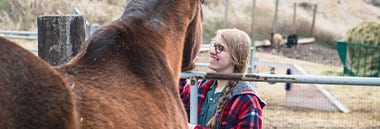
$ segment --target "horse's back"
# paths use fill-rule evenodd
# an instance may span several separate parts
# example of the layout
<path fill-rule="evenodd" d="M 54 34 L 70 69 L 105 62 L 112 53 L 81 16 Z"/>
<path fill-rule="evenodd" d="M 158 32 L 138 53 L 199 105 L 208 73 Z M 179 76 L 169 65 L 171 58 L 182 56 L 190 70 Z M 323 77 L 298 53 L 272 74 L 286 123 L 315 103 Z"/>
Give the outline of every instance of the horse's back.
<path fill-rule="evenodd" d="M 52 128 L 57 129 L 68 129 L 77 128 L 79 123 L 78 122 L 75 110 L 73 96 L 70 89 L 66 85 L 59 75 L 52 69 L 50 65 L 26 50 L 14 43 L 0 37 L 0 116 L 0 128 L 5 129 L 10 129 L 14 128 L 21 129 L 48 129 Z"/>
<path fill-rule="evenodd" d="M 142 42 L 138 38 L 129 36 L 113 36 L 121 40 L 115 40 L 103 35 L 107 34 L 114 35 L 126 35 L 124 34 L 117 34 L 115 28 L 117 25 L 113 24 L 108 26 L 104 26 L 97 32 L 92 35 L 97 38 L 87 40 L 93 45 L 88 48 L 88 52 L 81 59 L 56 68 L 62 75 L 65 79 L 68 85 L 76 85 L 73 89 L 77 97 L 76 102 L 80 106 L 81 122 L 82 129 L 130 129 L 128 128 L 145 129 L 186 128 L 187 119 L 179 95 L 176 83 L 172 81 L 175 79 L 167 66 L 162 64 L 168 61 L 162 56 L 156 56 L 165 54 L 157 51 L 159 47 L 151 47 L 158 44 L 153 44 L 149 46 L 136 44 L 135 42 L 122 42 L 129 48 L 120 50 L 105 48 L 103 47 L 120 48 L 121 41 L 129 41 L 129 38 Z M 102 51 L 92 51 L 89 49 L 99 50 L 100 47 Z M 97 60 L 87 59 L 94 56 Z M 109 42 L 114 40 L 115 43 Z M 105 50 L 112 50 L 111 52 Z"/>

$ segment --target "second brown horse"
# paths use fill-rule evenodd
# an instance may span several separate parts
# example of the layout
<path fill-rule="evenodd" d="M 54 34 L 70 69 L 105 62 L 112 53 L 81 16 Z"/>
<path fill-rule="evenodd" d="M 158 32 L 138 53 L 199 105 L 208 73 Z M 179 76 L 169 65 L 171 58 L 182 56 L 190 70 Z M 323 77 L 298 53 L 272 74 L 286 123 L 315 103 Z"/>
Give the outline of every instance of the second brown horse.
<path fill-rule="evenodd" d="M 132 0 L 127 6 L 121 17 L 111 23 L 100 28 L 83 44 L 79 53 L 69 63 L 52 69 L 43 67 L 52 67 L 43 63 L 41 59 L 32 57 L 18 60 L 18 67 L 28 64 L 29 69 L 17 71 L 21 74 L 31 74 L 31 76 L 23 77 L 27 80 L 34 76 L 40 76 L 39 73 L 46 73 L 43 79 L 33 79 L 39 83 L 28 84 L 29 87 L 37 86 L 52 78 L 58 80 L 47 82 L 67 89 L 47 97 L 51 100 L 63 94 L 69 95 L 65 102 L 60 101 L 47 101 L 42 94 L 31 94 L 41 99 L 36 101 L 47 102 L 39 107 L 48 107 L 52 105 L 69 105 L 67 110 L 64 106 L 52 108 L 42 108 L 47 112 L 66 112 L 70 115 L 48 114 L 52 118 L 62 117 L 62 119 L 52 119 L 48 121 L 41 120 L 36 122 L 44 123 L 48 122 L 57 124 L 35 124 L 22 119 L 14 118 L 16 122 L 10 125 L 8 121 L 0 122 L 0 128 L 19 128 L 17 121 L 23 124 L 23 128 L 78 128 L 79 126 L 83 129 L 119 129 L 152 128 L 156 129 L 163 128 L 187 128 L 187 117 L 180 99 L 177 86 L 181 70 L 189 70 L 194 68 L 194 59 L 200 47 L 202 34 L 202 20 L 201 7 L 202 1 L 198 0 Z M 5 53 L 0 52 L 0 66 L 0 70 L 9 73 L 16 72 L 4 68 L 12 65 L 12 62 L 6 61 L 14 55 L 23 56 L 31 56 L 31 53 L 11 51 L 14 49 L 21 50 L 12 45 L 6 44 L 0 47 L 10 50 Z M 20 82 L 14 82 L 19 76 L 9 76 L 3 73 L 0 77 L 8 81 L 0 86 L 2 94 L 8 95 L 7 89 L 14 89 L 9 84 L 15 84 Z M 21 93 L 24 86 L 20 85 L 9 94 L 11 97 Z M 5 102 L 0 101 L 0 110 L 12 113 L 13 108 L 1 108 Z M 41 88 L 33 88 L 32 92 L 40 92 Z M 38 118 L 39 111 L 31 115 L 37 115 L 30 118 Z M 25 109 L 34 104 L 25 104 Z M 37 107 L 32 110 L 42 110 Z M 39 71 L 33 73 L 34 68 Z M 35 65 L 42 68 L 36 69 Z M 7 102 L 9 104 L 19 104 Z"/>

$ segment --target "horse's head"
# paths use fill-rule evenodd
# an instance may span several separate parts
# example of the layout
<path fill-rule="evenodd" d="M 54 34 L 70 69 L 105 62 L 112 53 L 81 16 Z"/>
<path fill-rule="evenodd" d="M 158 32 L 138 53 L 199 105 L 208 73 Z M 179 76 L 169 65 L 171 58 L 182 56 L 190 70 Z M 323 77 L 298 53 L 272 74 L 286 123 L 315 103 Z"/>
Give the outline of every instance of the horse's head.
<path fill-rule="evenodd" d="M 203 21 L 202 6 L 203 0 L 194 0 L 193 3 L 192 9 L 193 11 L 193 15 L 190 23 L 187 29 L 185 42 L 183 51 L 182 70 L 182 71 L 186 71 L 191 70 L 195 68 L 195 59 L 197 55 L 201 45 L 202 41 L 202 35 L 203 31 L 202 26 Z"/>
<path fill-rule="evenodd" d="M 173 59 L 178 59 L 178 54 L 181 49 L 177 49 L 182 47 L 182 65 L 181 70 L 186 71 L 195 68 L 195 58 L 196 58 L 202 42 L 202 27 L 203 23 L 202 12 L 202 8 L 203 0 L 132 0 L 127 5 L 121 17 L 117 20 L 108 25 L 106 25 L 94 32 L 84 45 L 82 52 L 78 54 L 77 59 L 82 58 L 80 55 L 84 56 L 83 58 L 92 64 L 94 59 L 106 58 L 99 56 L 112 55 L 124 55 L 122 54 L 104 54 L 107 52 L 113 53 L 117 51 L 110 47 L 119 48 L 123 48 L 117 45 L 121 45 L 131 51 L 130 47 L 137 47 L 130 45 L 139 44 L 145 44 L 158 47 L 162 47 L 162 51 L 166 42 L 174 43 L 181 46 L 169 45 L 174 49 L 179 50 L 172 53 L 166 53 L 174 55 L 177 54 Z M 172 68 L 180 69 L 178 60 L 174 60 L 172 64 L 176 64 Z M 144 36 L 148 34 L 150 35 L 148 37 Z M 126 53 L 123 49 L 121 52 Z M 121 36 L 113 36 L 115 35 L 123 35 Z M 140 49 L 138 52 L 142 52 Z M 87 56 L 83 55 L 87 53 Z M 128 56 L 132 56 L 130 53 Z"/>

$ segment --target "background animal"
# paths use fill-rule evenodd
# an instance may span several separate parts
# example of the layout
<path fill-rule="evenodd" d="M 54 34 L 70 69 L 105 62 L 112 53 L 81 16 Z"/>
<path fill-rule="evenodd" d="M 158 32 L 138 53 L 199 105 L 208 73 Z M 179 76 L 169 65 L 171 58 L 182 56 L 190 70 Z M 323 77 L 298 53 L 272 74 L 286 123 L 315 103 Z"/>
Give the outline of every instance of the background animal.
<path fill-rule="evenodd" d="M 287 39 L 287 43 L 286 44 L 288 48 L 292 48 L 292 47 L 296 48 L 298 43 L 298 38 L 297 34 L 292 34 L 288 36 Z"/>
<path fill-rule="evenodd" d="M 271 47 L 274 48 L 275 48 L 276 52 L 278 52 L 281 50 L 279 49 L 283 39 L 281 34 L 272 32 L 270 35 L 269 40 L 271 44 Z"/>
<path fill-rule="evenodd" d="M 202 33 L 202 13 L 201 8 L 203 1 L 199 0 L 134 0 L 129 2 L 124 12 L 120 18 L 102 27 L 93 33 L 86 42 L 82 44 L 80 52 L 69 63 L 53 68 L 36 57 L 18 61 L 19 65 L 11 66 L 15 68 L 9 70 L 8 66 L 16 62 L 15 55 L 31 57 L 32 53 L 11 44 L 6 44 L 0 49 L 20 49 L 21 53 L 14 51 L 6 51 L 8 56 L 2 57 L 6 62 L 0 62 L 3 77 L 8 78 L 9 82 L 0 81 L 0 87 L 12 89 L 10 84 L 18 84 L 17 90 L 25 90 L 25 86 L 29 85 L 26 80 L 31 80 L 37 87 L 50 81 L 53 85 L 71 89 L 64 92 L 60 90 L 49 91 L 52 95 L 44 99 L 54 99 L 63 94 L 73 95 L 74 100 L 68 97 L 64 100 L 75 105 L 68 106 L 66 114 L 74 114 L 78 111 L 78 116 L 57 114 L 55 117 L 68 121 L 56 121 L 56 123 L 67 125 L 59 127 L 76 128 L 79 122 L 82 129 L 133 129 L 137 128 L 148 129 L 187 128 L 187 117 L 180 99 L 178 88 L 179 77 L 181 70 L 188 70 L 194 67 L 194 59 L 201 45 Z M 11 122 L 15 125 L 23 123 L 25 119 L 13 122 L 12 113 L 17 112 L 17 106 L 3 106 L 3 104 L 15 105 L 1 101 L 0 111 L 8 111 L 10 115 L 6 114 L 1 116 L 2 121 L 0 127 L 9 128 L 18 128 L 7 124 Z M 46 110 L 31 103 L 23 108 L 30 110 L 35 110 L 37 115 Z M 33 97 L 44 88 L 34 88 L 33 94 L 17 94 L 13 96 Z M 31 76 L 10 76 L 15 72 L 29 72 Z M 35 121 L 47 122 L 51 119 L 38 117 L 33 117 Z M 47 76 L 43 76 L 33 70 L 45 69 L 40 72 L 47 72 Z M 54 127 L 42 124 L 39 128 L 54 128 Z M 0 90 L 1 94 L 8 94 L 9 90 Z M 20 69 L 28 64 L 30 69 Z M 40 101 L 38 97 L 29 101 Z M 44 106 L 54 106 L 45 102 Z M 58 112 L 55 108 L 50 112 Z M 35 78 L 40 75 L 43 79 Z M 21 81 L 17 78 L 26 78 Z M 5 51 L 0 51 L 1 56 Z M 63 106 L 60 103 L 55 106 Z M 27 127 L 29 123 L 25 122 Z"/>

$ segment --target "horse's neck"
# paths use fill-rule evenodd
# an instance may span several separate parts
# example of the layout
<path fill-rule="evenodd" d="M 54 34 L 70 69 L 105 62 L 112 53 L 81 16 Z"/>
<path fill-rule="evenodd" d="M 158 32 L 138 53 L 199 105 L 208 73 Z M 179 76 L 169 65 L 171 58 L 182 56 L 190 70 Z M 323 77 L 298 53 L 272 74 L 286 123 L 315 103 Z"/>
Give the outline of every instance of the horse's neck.
<path fill-rule="evenodd" d="M 123 69 L 123 70 L 128 69 L 133 73 L 142 77 L 145 76 L 162 76 L 160 71 L 169 72 L 164 74 L 168 76 L 179 76 L 179 72 L 173 72 L 176 71 L 180 71 L 180 67 L 181 63 L 180 60 L 182 56 L 182 46 L 170 36 L 164 36 L 165 32 L 160 33 L 156 32 L 149 35 L 146 31 L 140 27 L 132 27 L 133 25 L 120 22 L 114 22 L 109 25 L 101 28 L 97 31 L 88 39 L 84 45 L 84 47 L 73 60 L 69 62 L 71 67 L 81 67 L 77 70 L 86 69 L 109 70 L 110 65 Z M 177 38 L 177 35 L 173 36 Z"/>
<path fill-rule="evenodd" d="M 168 69 L 165 71 L 169 71 L 176 76 L 178 76 L 180 70 L 184 43 L 188 21 L 184 18 L 187 14 L 178 4 L 182 2 L 183 5 L 184 1 L 170 0 L 156 0 L 155 2 L 135 1 L 131 1 L 126 8 L 124 13 L 121 18 L 107 26 L 103 27 L 97 31 L 90 37 L 90 41 L 86 41 L 86 46 L 72 62 L 76 63 L 81 62 L 82 65 L 93 64 L 99 65 L 105 67 L 104 63 L 108 63 L 115 60 L 122 63 L 130 64 L 134 64 L 138 67 L 145 63 L 152 63 L 145 66 L 152 67 L 151 65 L 165 65 Z"/>
<path fill-rule="evenodd" d="M 137 36 L 141 36 L 146 40 L 150 40 L 150 44 L 159 44 L 155 46 L 158 47 L 166 53 L 168 54 L 163 55 L 170 61 L 169 65 L 173 71 L 180 71 L 180 66 L 182 58 L 184 42 L 189 20 L 186 20 L 187 15 L 188 15 L 183 6 L 187 3 L 179 0 L 164 0 L 148 3 L 143 3 L 143 1 L 131 1 L 125 10 L 124 14 L 122 16 L 119 20 L 124 23 L 128 25 L 128 28 L 132 30 Z"/>

